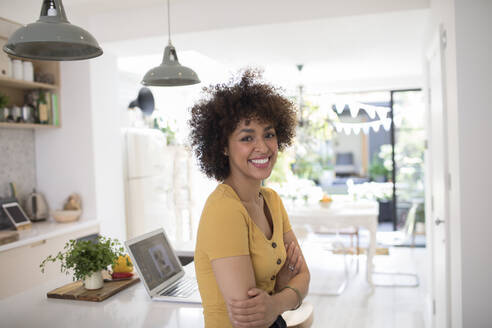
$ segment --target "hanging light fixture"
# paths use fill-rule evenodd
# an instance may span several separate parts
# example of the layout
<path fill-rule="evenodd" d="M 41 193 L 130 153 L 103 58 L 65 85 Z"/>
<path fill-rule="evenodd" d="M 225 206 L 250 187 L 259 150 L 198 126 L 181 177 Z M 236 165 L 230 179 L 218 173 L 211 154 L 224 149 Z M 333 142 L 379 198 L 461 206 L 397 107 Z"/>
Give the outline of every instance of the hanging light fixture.
<path fill-rule="evenodd" d="M 64 8 L 61 0 L 44 0 L 42 5 L 40 17 L 37 21 L 20 28 L 13 33 L 8 40 L 3 49 L 7 54 L 19 57 L 38 60 L 48 60 L 59 61 L 80 60 L 92 58 L 102 55 L 103 51 L 93 36 L 83 29 L 68 22 Z"/>
<path fill-rule="evenodd" d="M 201 83 L 196 73 L 190 68 L 183 66 L 179 63 L 176 51 L 171 42 L 170 29 L 170 15 L 169 0 L 167 0 L 168 28 L 168 44 L 165 49 L 162 63 L 158 66 L 151 69 L 146 73 L 141 83 L 146 86 L 178 86 L 191 85 Z"/>

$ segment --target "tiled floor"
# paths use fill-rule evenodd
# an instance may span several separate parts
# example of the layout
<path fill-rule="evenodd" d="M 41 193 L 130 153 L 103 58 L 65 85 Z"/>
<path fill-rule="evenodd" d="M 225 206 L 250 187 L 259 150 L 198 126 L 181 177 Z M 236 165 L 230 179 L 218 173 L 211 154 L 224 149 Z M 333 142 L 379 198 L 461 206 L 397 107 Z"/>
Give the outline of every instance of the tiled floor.
<path fill-rule="evenodd" d="M 420 279 L 420 286 L 416 288 L 375 287 L 371 288 L 367 283 L 365 277 L 366 268 L 365 263 L 365 257 L 361 256 L 359 273 L 355 273 L 355 263 L 350 270 L 351 277 L 349 284 L 341 296 L 319 296 L 310 294 L 306 299 L 314 305 L 314 321 L 312 327 L 324 327 L 349 328 L 353 327 L 382 328 L 388 328 L 425 327 L 426 288 L 427 261 L 426 248 L 399 248 L 390 248 L 390 256 L 376 256 L 374 261 L 377 271 L 393 272 L 397 271 L 417 273 Z M 334 255 L 326 250 L 327 239 L 334 237 L 321 236 L 309 233 L 305 238 L 301 239 L 303 250 L 311 272 L 311 278 L 310 293 L 334 290 L 344 277 L 344 259 L 342 255 Z M 392 282 L 381 276 L 375 276 L 375 282 Z M 350 263 L 350 256 L 345 259 Z"/>

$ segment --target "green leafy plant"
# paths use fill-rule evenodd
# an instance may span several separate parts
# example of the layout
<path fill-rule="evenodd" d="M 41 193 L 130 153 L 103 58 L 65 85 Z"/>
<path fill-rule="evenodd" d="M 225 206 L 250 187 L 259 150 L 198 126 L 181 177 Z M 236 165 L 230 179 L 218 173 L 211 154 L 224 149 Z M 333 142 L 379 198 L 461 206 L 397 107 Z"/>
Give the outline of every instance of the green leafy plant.
<path fill-rule="evenodd" d="M 383 163 L 383 160 L 378 157 L 377 154 L 375 154 L 369 168 L 369 174 L 372 180 L 378 180 L 378 178 L 383 178 L 389 180 L 390 180 L 390 178 L 391 170 L 388 170 Z"/>
<path fill-rule="evenodd" d="M 61 263 L 61 272 L 64 272 L 68 275 L 73 269 L 73 280 L 80 280 L 93 273 L 105 269 L 115 261 L 120 255 L 124 255 L 124 249 L 118 240 L 100 236 L 95 240 L 71 240 L 65 244 L 63 251 L 58 252 L 56 256 L 49 255 L 40 265 L 41 270 L 44 274 L 46 263 L 60 261 Z"/>
<path fill-rule="evenodd" d="M 8 96 L 1 93 L 0 94 L 0 109 L 1 109 L 7 106 L 9 100 Z"/>

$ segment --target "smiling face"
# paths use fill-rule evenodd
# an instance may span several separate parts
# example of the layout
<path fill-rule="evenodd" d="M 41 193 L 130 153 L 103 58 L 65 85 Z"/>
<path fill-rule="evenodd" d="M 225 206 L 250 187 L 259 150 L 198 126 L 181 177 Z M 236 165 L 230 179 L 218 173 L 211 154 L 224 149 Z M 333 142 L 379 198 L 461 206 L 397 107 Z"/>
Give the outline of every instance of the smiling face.
<path fill-rule="evenodd" d="M 251 180 L 260 181 L 269 177 L 276 161 L 278 152 L 278 143 L 276 134 L 272 124 L 268 123 L 261 123 L 256 120 L 242 120 L 230 136 L 228 140 L 228 146 L 225 151 L 227 156 L 229 156 L 230 174 L 228 178 L 232 178 L 236 180 Z"/>

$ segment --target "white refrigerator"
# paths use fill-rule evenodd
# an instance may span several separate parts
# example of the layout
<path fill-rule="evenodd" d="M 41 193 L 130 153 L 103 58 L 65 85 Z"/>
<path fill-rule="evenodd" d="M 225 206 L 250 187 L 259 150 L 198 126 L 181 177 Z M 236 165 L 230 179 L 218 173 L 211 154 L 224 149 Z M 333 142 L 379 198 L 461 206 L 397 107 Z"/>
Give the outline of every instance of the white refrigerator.
<path fill-rule="evenodd" d="M 154 129 L 132 128 L 125 131 L 126 169 L 125 189 L 127 217 L 127 238 L 131 238 L 158 228 L 163 227 L 171 239 L 176 239 L 178 221 L 176 219 L 174 201 L 175 154 L 176 148 L 167 146 L 165 135 L 160 131 Z"/>

